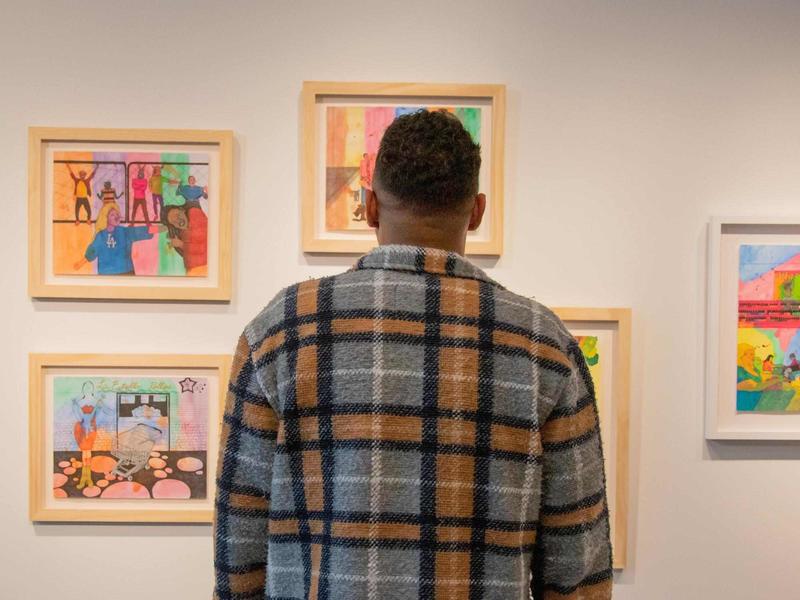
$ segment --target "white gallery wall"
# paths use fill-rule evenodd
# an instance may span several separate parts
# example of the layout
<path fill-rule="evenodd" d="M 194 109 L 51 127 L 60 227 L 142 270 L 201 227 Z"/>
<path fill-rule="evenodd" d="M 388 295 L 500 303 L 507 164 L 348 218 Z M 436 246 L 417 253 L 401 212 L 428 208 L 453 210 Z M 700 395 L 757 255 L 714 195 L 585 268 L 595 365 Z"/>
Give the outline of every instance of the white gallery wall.
<path fill-rule="evenodd" d="M 1 274 L 2 479 L 0 491 L 0 597 L 63 600 L 167 598 L 193 600 L 209 597 L 212 584 L 211 539 L 209 526 L 32 525 L 27 518 L 27 353 L 32 352 L 230 352 L 244 324 L 282 287 L 294 281 L 344 270 L 353 257 L 306 257 L 299 250 L 298 121 L 299 93 L 303 79 L 503 83 L 508 85 L 506 171 L 506 249 L 501 259 L 478 261 L 508 287 L 552 305 L 631 306 L 634 312 L 629 566 L 616 578 L 615 599 L 747 600 L 797 597 L 797 554 L 800 547 L 800 443 L 704 443 L 703 435 L 705 224 L 715 214 L 800 215 L 800 2 L 754 1 L 560 1 L 358 2 L 86 1 L 0 0 L 0 106 Z M 32 301 L 27 297 L 27 125 L 231 129 L 235 131 L 234 301 L 230 305 Z"/>

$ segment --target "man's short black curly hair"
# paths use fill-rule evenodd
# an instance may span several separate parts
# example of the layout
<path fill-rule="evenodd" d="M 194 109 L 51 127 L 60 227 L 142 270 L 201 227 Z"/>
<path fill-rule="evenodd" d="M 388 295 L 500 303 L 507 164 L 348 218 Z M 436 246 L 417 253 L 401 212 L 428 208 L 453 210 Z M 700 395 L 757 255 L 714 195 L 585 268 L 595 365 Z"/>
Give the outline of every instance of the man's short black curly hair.
<path fill-rule="evenodd" d="M 390 194 L 417 214 L 431 214 L 445 212 L 458 206 L 478 194 L 478 181 L 481 162 L 480 145 L 474 142 L 467 131 L 455 116 L 444 110 L 429 111 L 423 110 L 401 116 L 394 120 L 384 133 L 376 160 L 374 178 L 380 189 Z"/>

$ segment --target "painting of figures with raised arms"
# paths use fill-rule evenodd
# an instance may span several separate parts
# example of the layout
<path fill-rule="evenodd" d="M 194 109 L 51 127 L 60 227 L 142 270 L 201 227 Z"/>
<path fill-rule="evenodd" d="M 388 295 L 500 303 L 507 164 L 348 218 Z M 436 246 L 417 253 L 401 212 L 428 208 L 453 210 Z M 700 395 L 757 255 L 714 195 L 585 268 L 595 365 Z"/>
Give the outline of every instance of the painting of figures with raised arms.
<path fill-rule="evenodd" d="M 29 167 L 29 293 L 35 298 L 170 300 L 230 300 L 231 288 L 231 249 L 232 131 L 79 129 L 33 127 L 29 129 L 30 158 Z"/>
<path fill-rule="evenodd" d="M 55 152 L 53 163 L 53 264 L 55 274 L 110 275 L 200 276 L 207 274 L 208 256 L 208 217 L 217 199 L 209 196 L 209 157 L 203 154 L 176 153 L 94 152 Z"/>

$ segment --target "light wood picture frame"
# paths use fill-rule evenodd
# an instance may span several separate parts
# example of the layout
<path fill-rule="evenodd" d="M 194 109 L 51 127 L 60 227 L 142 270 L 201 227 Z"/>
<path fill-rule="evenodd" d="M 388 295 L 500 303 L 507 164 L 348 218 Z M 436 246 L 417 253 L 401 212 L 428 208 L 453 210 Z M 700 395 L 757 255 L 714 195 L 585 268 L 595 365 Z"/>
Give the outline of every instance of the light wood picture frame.
<path fill-rule="evenodd" d="M 709 440 L 800 440 L 800 284 L 800 216 L 719 216 L 711 219 L 708 228 L 708 264 L 706 342 L 705 438 Z"/>
<path fill-rule="evenodd" d="M 148 300 L 230 301 L 232 284 L 232 162 L 233 132 L 226 130 L 122 129 L 41 127 L 29 127 L 29 295 L 34 298 Z"/>
<path fill-rule="evenodd" d="M 623 569 L 627 563 L 629 481 L 629 425 L 631 358 L 631 310 L 627 308 L 571 308 L 555 308 L 554 311 L 581 343 L 595 384 L 604 450 L 613 554 L 613 568 Z M 606 368 L 610 361 L 611 369 Z"/>
<path fill-rule="evenodd" d="M 215 480 L 221 425 L 232 360 L 230 355 L 30 354 L 29 359 L 29 519 L 35 522 L 212 523 Z"/>
<path fill-rule="evenodd" d="M 479 190 L 487 195 L 487 208 L 483 223 L 476 232 L 470 232 L 467 242 L 467 254 L 497 256 L 503 252 L 503 218 L 505 99 L 505 86 L 498 84 L 444 84 L 305 81 L 302 90 L 301 226 L 303 251 L 310 253 L 366 253 L 377 245 L 374 232 L 366 224 L 363 212 L 366 186 L 365 177 L 370 181 L 375 157 L 384 130 L 397 115 L 427 107 L 445 108 L 455 113 L 483 148 Z"/>

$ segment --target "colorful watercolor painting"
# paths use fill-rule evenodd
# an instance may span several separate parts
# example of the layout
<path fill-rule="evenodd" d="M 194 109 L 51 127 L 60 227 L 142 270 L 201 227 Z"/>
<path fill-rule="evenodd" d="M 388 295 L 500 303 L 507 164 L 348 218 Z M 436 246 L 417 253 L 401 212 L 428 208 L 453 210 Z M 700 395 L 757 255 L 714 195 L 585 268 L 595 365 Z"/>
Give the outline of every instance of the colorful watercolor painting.
<path fill-rule="evenodd" d="M 58 151 L 53 154 L 52 174 L 53 188 L 52 222 L 53 274 L 63 275 L 207 276 L 208 265 L 208 228 L 209 210 L 214 210 L 215 199 L 209 197 L 209 156 L 203 153 Z"/>
<path fill-rule="evenodd" d="M 326 113 L 326 159 L 325 168 L 326 230 L 331 231 L 368 230 L 365 207 L 367 191 L 372 189 L 372 178 L 377 154 L 383 134 L 392 121 L 399 116 L 421 110 L 434 110 L 443 109 L 455 114 L 476 142 L 480 142 L 481 130 L 481 108 L 477 107 L 369 106 L 328 106 Z"/>
<path fill-rule="evenodd" d="M 598 406 L 598 410 L 602 404 L 602 389 L 601 382 L 602 372 L 600 360 L 601 356 L 599 346 L 599 338 L 596 336 L 575 336 L 588 367 L 594 385 Z"/>
<path fill-rule="evenodd" d="M 53 494 L 55 498 L 91 498 L 97 501 L 120 499 L 204 499 L 207 495 L 207 474 L 209 387 L 207 379 L 199 377 L 123 377 L 119 378 L 56 376 L 53 381 Z"/>
<path fill-rule="evenodd" d="M 781 413 L 800 412 L 800 246 L 786 245 L 741 245 L 739 251 L 738 320 L 737 343 L 737 384 L 736 407 L 739 412 Z"/>

